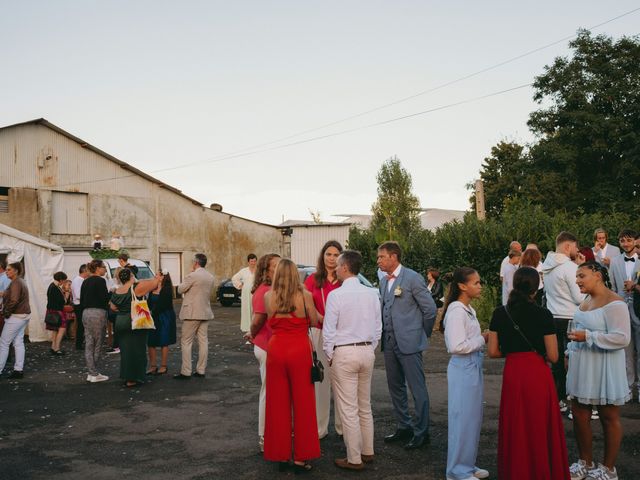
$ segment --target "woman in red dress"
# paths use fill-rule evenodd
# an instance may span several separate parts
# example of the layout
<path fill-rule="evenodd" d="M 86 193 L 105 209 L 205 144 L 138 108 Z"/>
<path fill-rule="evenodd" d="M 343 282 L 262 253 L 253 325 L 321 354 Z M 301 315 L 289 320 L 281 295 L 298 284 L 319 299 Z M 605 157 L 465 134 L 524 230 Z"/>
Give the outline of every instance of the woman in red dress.
<path fill-rule="evenodd" d="M 554 362 L 558 360 L 558 349 L 552 313 L 534 303 L 540 279 L 537 271 L 530 267 L 521 267 L 514 273 L 513 287 L 506 306 L 501 306 L 494 311 L 490 326 L 488 353 L 491 358 L 506 356 L 500 406 L 498 448 L 498 477 L 502 480 L 570 480 L 565 434 L 554 383 L 547 361 Z"/>
<path fill-rule="evenodd" d="M 323 381 L 315 384 L 316 413 L 318 426 L 318 434 L 321 439 L 327 435 L 330 416 L 331 387 L 330 366 L 323 349 L 322 320 L 325 314 L 326 299 L 330 292 L 340 287 L 341 283 L 336 275 L 337 259 L 344 249 L 338 241 L 330 240 L 324 244 L 317 261 L 316 272 L 305 279 L 304 286 L 310 292 L 319 315 L 319 321 L 317 327 L 311 329 L 311 337 L 319 358 L 325 367 L 325 377 Z M 339 414 L 334 403 L 334 424 L 337 435 L 342 435 L 342 427 Z"/>
<path fill-rule="evenodd" d="M 268 346 L 266 374 L 266 408 L 264 454 L 266 460 L 280 462 L 280 470 L 285 470 L 289 461 L 293 456 L 293 468 L 297 473 L 308 472 L 311 468 L 307 461 L 320 456 L 320 447 L 317 429 L 314 388 L 311 378 L 312 354 L 308 332 L 310 327 L 317 325 L 317 313 L 310 293 L 304 290 L 300 281 L 296 265 L 290 259 L 283 259 L 277 266 L 272 283 L 272 289 L 265 296 L 268 319 L 268 324 L 272 331 Z M 292 453 L 292 425 L 294 436 Z"/>

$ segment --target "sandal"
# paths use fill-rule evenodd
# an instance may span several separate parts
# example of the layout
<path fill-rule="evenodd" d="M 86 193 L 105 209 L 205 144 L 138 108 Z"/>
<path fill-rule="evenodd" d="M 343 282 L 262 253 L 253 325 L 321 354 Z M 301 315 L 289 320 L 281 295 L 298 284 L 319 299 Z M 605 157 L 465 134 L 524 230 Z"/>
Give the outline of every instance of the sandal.
<path fill-rule="evenodd" d="M 312 467 L 309 463 L 305 462 L 301 463 L 303 464 L 296 463 L 294 462 L 293 466 L 294 474 L 300 474 L 309 473 L 312 469 Z"/>
<path fill-rule="evenodd" d="M 162 365 L 159 369 L 156 369 L 155 375 L 163 375 L 168 373 L 168 369 L 166 365 Z"/>
<path fill-rule="evenodd" d="M 155 367 L 147 371 L 146 370 L 146 375 L 156 375 L 158 373 L 158 369 L 159 368 Z"/>

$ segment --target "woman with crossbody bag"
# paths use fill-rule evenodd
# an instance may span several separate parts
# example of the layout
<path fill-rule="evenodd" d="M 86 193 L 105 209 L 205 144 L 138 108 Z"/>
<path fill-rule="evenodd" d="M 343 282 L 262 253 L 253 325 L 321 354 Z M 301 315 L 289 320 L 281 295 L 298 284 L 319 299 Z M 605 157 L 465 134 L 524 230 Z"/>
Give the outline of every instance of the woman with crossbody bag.
<path fill-rule="evenodd" d="M 499 307 L 494 311 L 490 325 L 488 353 L 491 358 L 507 357 L 504 368 L 499 420 L 498 453 L 498 478 L 506 480 L 566 480 L 570 479 L 565 435 L 555 386 L 548 362 L 557 362 L 558 350 L 552 312 L 535 304 L 540 278 L 536 268 L 523 267 L 514 272 L 513 287 L 506 305 Z"/>
<path fill-rule="evenodd" d="M 312 468 L 308 460 L 320 457 L 320 447 L 317 429 L 313 383 L 311 377 L 312 349 L 307 330 L 317 324 L 317 314 L 310 294 L 302 286 L 295 263 L 288 259 L 282 259 L 276 268 L 271 289 L 265 296 L 268 324 L 272 331 L 272 335 L 268 343 L 268 351 L 266 369 L 266 393 L 264 457 L 268 461 L 279 462 L 279 468 L 282 472 L 287 469 L 289 460 L 293 460 L 293 469 L 298 473 L 308 472 Z"/>

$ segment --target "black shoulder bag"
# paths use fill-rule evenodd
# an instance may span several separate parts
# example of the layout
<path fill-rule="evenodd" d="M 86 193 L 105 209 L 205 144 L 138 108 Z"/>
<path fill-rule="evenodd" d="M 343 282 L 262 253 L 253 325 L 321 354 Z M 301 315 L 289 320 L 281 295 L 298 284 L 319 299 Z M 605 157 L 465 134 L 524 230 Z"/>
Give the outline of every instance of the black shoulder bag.
<path fill-rule="evenodd" d="M 514 329 L 516 330 L 529 346 L 531 349 L 531 351 L 535 352 L 542 356 L 543 358 L 545 357 L 542 353 L 538 351 L 524 334 L 517 323 L 514 320 L 508 310 L 506 304 L 504 307 L 505 312 L 510 320 L 511 320 Z"/>
<path fill-rule="evenodd" d="M 309 342 L 310 340 L 312 355 L 311 378 L 311 383 L 322 382 L 324 378 L 324 367 L 322 363 L 318 358 L 316 350 L 312 340 L 310 327 L 311 329 L 310 320 L 307 311 L 306 306 L 306 302 L 303 294 L 302 296 L 305 316 L 308 320 Z"/>

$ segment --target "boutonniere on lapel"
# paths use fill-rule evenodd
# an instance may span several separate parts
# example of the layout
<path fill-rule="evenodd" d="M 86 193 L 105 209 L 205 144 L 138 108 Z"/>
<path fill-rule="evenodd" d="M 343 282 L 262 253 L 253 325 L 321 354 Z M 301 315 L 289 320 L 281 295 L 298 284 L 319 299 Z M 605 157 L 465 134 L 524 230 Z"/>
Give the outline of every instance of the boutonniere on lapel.
<path fill-rule="evenodd" d="M 394 296 L 396 297 L 400 297 L 402 294 L 402 288 L 400 286 L 396 286 L 394 290 Z"/>

